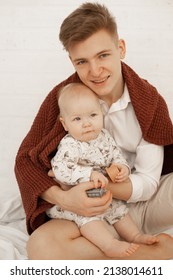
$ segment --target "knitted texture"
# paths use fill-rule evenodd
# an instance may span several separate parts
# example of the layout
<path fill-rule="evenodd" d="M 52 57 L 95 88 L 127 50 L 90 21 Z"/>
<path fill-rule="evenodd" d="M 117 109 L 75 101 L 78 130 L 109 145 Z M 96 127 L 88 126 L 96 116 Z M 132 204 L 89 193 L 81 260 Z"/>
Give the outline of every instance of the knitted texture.
<path fill-rule="evenodd" d="M 66 132 L 64 130 L 58 118 L 59 111 L 57 101 L 57 93 L 62 86 L 72 82 L 81 82 L 76 72 L 66 80 L 55 87 L 48 95 L 43 102 L 33 123 L 30 130 L 21 145 L 17 154 L 15 166 L 15 172 L 21 194 L 24 207 L 26 214 L 26 220 L 28 233 L 30 234 L 37 228 L 48 220 L 48 218 L 45 213 L 46 209 L 52 206 L 51 204 L 46 202 L 40 198 L 41 194 L 55 184 L 55 181 L 47 175 L 48 172 L 51 167 L 50 160 L 56 152 L 58 144 Z M 173 127 L 165 101 L 163 99 L 158 93 L 155 88 L 146 81 L 142 79 L 128 66 L 124 63 L 122 63 L 122 71 L 125 82 L 127 85 L 132 103 L 145 140 L 152 143 L 165 146 L 165 153 L 163 169 L 163 173 L 165 174 L 173 171 L 173 143 Z"/>
<path fill-rule="evenodd" d="M 156 89 L 145 80 L 141 79 L 128 65 L 122 64 L 123 76 L 127 85 L 132 103 L 138 120 L 143 134 L 143 138 L 147 141 L 159 145 L 168 145 L 173 143 L 173 125 L 169 116 L 167 106 L 162 96 L 158 93 Z"/>

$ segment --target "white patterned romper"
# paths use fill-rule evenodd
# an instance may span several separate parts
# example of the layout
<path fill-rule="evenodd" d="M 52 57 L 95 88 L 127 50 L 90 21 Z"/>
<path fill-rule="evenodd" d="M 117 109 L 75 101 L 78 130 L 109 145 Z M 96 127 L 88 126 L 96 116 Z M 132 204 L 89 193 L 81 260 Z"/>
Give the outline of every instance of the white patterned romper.
<path fill-rule="evenodd" d="M 62 139 L 58 147 L 57 153 L 51 162 L 53 171 L 55 176 L 56 180 L 65 184 L 73 186 L 78 184 L 78 183 L 90 181 L 91 172 L 95 170 L 102 172 L 105 176 L 105 168 L 110 166 L 113 163 L 119 163 L 124 164 L 129 167 L 120 150 L 117 146 L 114 140 L 107 130 L 103 129 L 97 138 L 88 142 L 81 142 L 75 139 L 68 134 Z M 113 224 L 119 220 L 127 214 L 128 210 L 125 203 L 119 200 L 113 199 L 111 205 L 103 214 L 95 216 L 89 217 L 85 217 L 81 216 L 69 211 L 61 209 L 58 205 L 56 205 L 46 211 L 47 215 L 51 218 L 65 219 L 73 221 L 80 227 L 85 224 L 91 221 L 96 220 L 106 220 L 109 224 Z"/>

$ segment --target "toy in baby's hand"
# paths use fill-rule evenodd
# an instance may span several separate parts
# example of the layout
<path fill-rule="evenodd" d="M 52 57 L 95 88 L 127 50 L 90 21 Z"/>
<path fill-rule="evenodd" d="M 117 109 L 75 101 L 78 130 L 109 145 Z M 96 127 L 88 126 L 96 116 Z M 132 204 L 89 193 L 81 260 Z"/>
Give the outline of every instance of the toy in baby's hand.
<path fill-rule="evenodd" d="M 118 167 L 116 166 L 118 165 L 113 164 L 111 165 L 105 169 L 108 175 L 111 180 L 111 181 L 115 183 L 116 181 L 116 176 L 118 175 L 119 171 Z"/>
<path fill-rule="evenodd" d="M 106 189 L 102 188 L 92 188 L 94 189 L 90 189 L 86 191 L 89 198 L 90 197 L 101 197 L 106 193 Z"/>
<path fill-rule="evenodd" d="M 106 170 L 106 171 L 111 180 L 111 181 L 115 183 L 116 181 L 116 176 L 118 175 L 119 171 L 118 167 L 116 166 L 118 165 L 113 164 L 108 167 L 104 169 Z M 86 191 L 89 198 L 90 197 L 101 197 L 106 193 L 106 189 L 102 188 L 92 188 L 94 189 L 90 189 Z"/>

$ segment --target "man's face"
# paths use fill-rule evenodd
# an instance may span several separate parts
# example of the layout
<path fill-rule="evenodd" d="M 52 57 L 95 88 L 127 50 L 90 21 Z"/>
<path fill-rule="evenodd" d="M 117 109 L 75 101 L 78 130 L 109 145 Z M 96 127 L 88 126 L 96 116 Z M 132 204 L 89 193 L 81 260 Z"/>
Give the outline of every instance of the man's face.
<path fill-rule="evenodd" d="M 69 48 L 69 55 L 72 62 L 82 82 L 90 88 L 97 94 L 100 99 L 107 101 L 115 102 L 120 96 L 122 94 L 123 82 L 121 70 L 121 58 L 124 58 L 125 52 L 125 44 L 123 40 L 116 42 L 116 38 L 112 36 L 105 30 L 100 30 L 92 35 L 87 39 L 81 42 L 75 44 Z"/>

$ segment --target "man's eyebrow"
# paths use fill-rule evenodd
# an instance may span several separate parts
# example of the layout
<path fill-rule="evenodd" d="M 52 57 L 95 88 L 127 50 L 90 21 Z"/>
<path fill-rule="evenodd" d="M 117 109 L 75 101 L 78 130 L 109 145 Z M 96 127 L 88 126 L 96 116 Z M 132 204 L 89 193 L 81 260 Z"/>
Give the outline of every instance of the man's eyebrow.
<path fill-rule="evenodd" d="M 96 57 L 102 54 L 107 52 L 111 52 L 111 49 L 106 49 L 101 51 L 97 53 L 96 53 L 94 57 Z M 84 58 L 80 57 L 82 58 L 77 58 L 72 61 L 74 62 L 78 62 L 83 60 L 87 60 L 87 58 Z"/>
<path fill-rule="evenodd" d="M 76 58 L 78 59 L 74 59 L 73 62 L 77 62 L 82 61 L 87 59 L 85 58 Z"/>
<path fill-rule="evenodd" d="M 104 53 L 111 52 L 111 49 L 107 49 L 103 50 L 97 53 L 96 56 L 100 55 Z"/>

